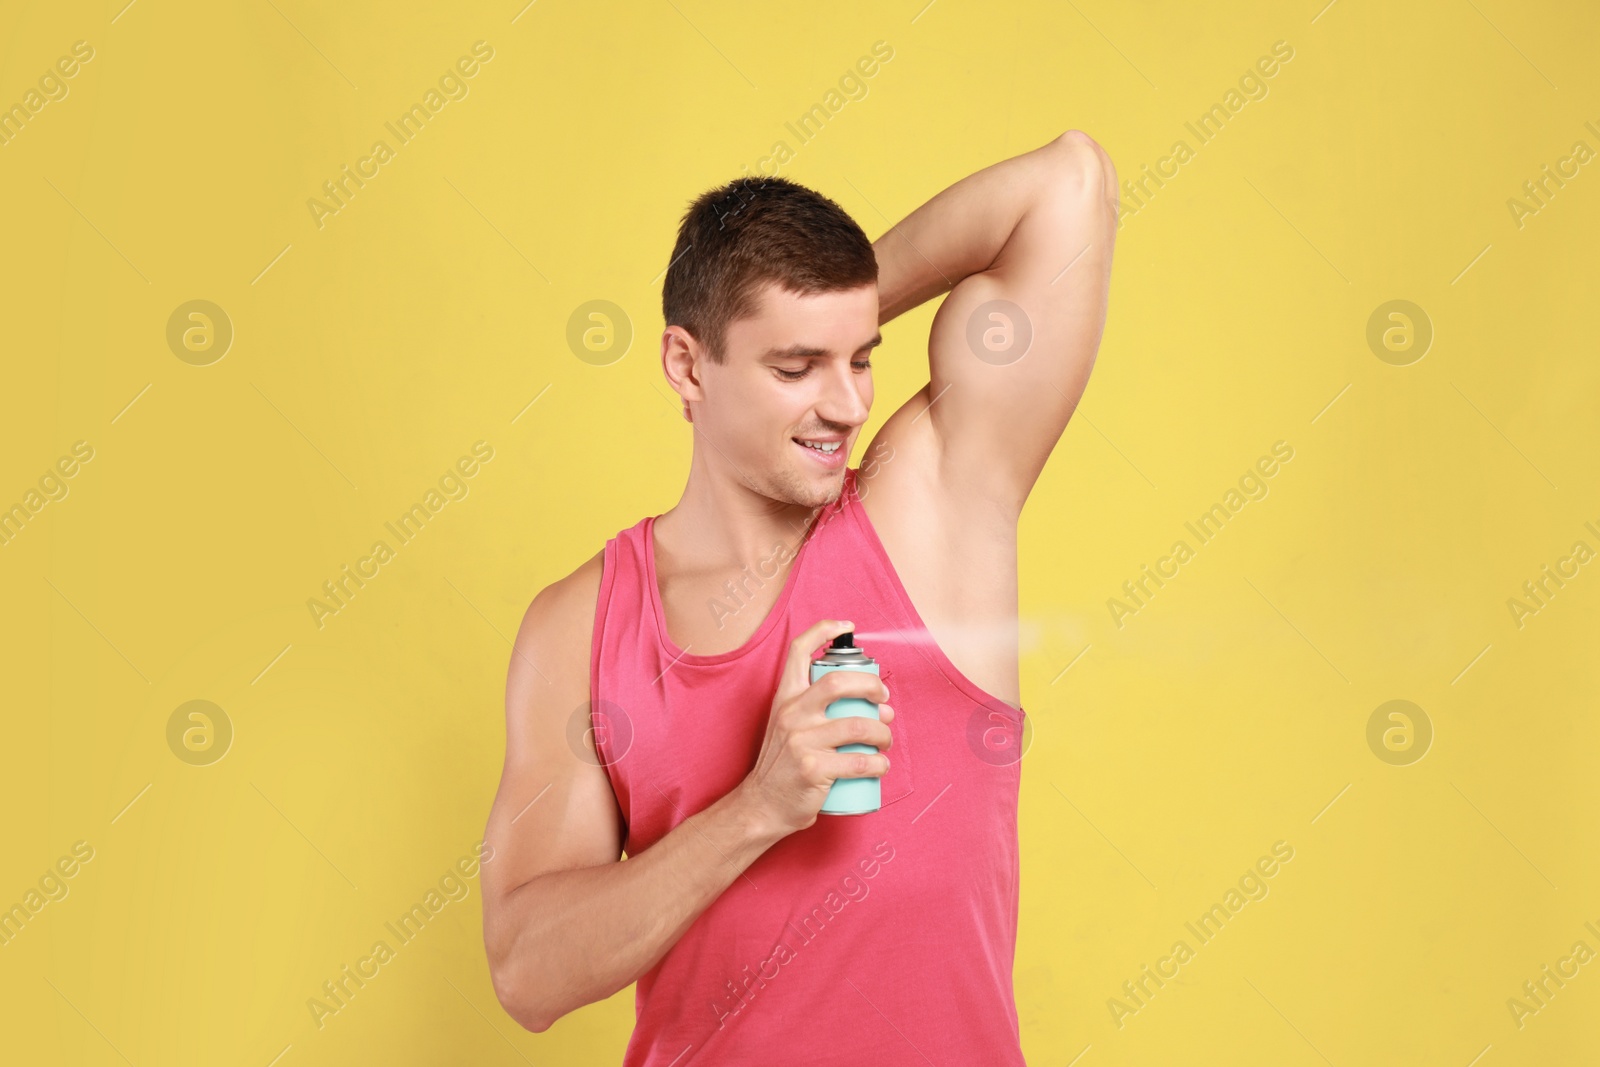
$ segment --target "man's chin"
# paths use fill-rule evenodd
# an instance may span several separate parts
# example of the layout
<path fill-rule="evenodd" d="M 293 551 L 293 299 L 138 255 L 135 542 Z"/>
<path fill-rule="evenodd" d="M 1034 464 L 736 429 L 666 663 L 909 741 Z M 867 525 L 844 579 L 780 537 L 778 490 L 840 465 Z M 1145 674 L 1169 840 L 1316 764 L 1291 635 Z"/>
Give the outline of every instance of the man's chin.
<path fill-rule="evenodd" d="M 817 508 L 833 503 L 842 492 L 847 463 L 836 470 L 799 470 L 791 467 L 783 471 L 769 491 L 774 498 L 789 504 L 811 508 Z"/>

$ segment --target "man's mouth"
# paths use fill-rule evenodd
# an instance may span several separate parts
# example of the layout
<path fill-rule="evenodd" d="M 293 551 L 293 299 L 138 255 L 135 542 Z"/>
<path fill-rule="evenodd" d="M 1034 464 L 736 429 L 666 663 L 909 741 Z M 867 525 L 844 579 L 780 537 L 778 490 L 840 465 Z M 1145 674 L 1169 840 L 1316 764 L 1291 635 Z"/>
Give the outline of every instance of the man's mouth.
<path fill-rule="evenodd" d="M 792 438 L 791 440 L 811 457 L 813 461 L 818 462 L 829 468 L 839 467 L 849 455 L 845 447 L 846 438 Z"/>

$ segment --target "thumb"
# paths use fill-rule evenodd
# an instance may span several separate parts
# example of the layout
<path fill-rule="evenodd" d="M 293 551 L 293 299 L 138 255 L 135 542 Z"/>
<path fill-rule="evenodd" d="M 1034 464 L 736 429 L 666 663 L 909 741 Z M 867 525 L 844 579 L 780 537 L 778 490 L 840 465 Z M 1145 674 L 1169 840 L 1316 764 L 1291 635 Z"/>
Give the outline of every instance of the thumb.
<path fill-rule="evenodd" d="M 795 638 L 790 644 L 774 703 L 779 705 L 796 696 L 810 685 L 809 671 L 814 650 L 841 634 L 854 630 L 853 622 L 841 620 L 823 620 L 814 624 Z"/>

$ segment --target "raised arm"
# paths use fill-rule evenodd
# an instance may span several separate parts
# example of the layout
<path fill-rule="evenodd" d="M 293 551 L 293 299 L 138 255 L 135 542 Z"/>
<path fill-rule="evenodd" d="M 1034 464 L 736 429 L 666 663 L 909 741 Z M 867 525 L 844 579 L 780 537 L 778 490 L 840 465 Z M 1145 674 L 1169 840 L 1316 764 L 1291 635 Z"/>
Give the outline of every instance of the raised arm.
<path fill-rule="evenodd" d="M 899 453 L 924 451 L 937 473 L 938 492 L 959 503 L 983 499 L 1014 515 L 1020 510 L 1084 391 L 1098 348 L 1106 314 L 1117 211 L 1116 172 L 1106 152 L 1085 133 L 1072 129 L 1039 148 L 980 170 L 934 196 L 873 243 L 879 259 L 880 325 L 946 291 L 950 293 L 935 316 L 929 343 L 929 386 L 892 417 L 884 432 Z"/>

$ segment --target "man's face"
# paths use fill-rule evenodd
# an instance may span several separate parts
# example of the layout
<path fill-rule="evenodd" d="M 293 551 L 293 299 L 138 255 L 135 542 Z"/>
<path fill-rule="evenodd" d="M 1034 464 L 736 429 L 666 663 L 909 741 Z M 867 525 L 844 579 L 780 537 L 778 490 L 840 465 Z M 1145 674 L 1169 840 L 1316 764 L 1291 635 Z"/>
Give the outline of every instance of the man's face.
<path fill-rule="evenodd" d="M 851 451 L 870 411 L 874 393 L 869 358 L 872 348 L 882 340 L 878 328 L 878 293 L 876 284 L 815 295 L 799 295 L 769 283 L 760 293 L 757 314 L 731 323 L 727 331 L 724 362 L 697 361 L 702 396 L 693 403 L 694 422 L 709 444 L 708 460 L 722 465 L 751 489 L 772 500 L 815 508 L 838 498 Z"/>

